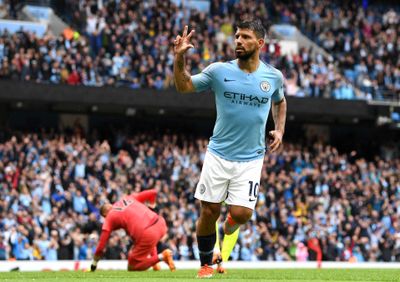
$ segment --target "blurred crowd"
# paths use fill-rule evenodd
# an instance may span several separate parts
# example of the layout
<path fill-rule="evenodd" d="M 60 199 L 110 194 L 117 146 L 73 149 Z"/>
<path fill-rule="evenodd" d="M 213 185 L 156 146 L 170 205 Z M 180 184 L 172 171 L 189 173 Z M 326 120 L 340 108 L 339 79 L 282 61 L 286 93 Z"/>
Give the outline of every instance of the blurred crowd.
<path fill-rule="evenodd" d="M 117 134 L 113 142 L 88 141 L 80 135 L 50 134 L 16 134 L 0 144 L 0 259 L 34 260 L 91 259 L 98 241 L 102 220 L 98 213 L 101 204 L 108 201 L 115 202 L 124 195 L 153 188 L 158 190 L 156 211 L 165 217 L 168 225 L 169 244 L 177 260 L 199 259 L 195 233 L 195 228 L 199 207 L 193 196 L 195 187 L 199 177 L 208 141 L 204 138 L 171 133 L 140 132 L 135 134 Z M 385 160 L 377 155 L 369 161 L 355 153 L 339 153 L 336 148 L 317 142 L 308 145 L 287 144 L 280 154 L 266 154 L 256 210 L 248 224 L 242 226 L 238 242 L 232 254 L 232 259 L 248 261 L 265 260 L 287 261 L 292 260 L 303 261 L 314 260 L 320 255 L 323 260 L 340 261 L 400 261 L 400 158 Z M 124 259 L 132 243 L 124 231 L 117 231 L 111 236 L 105 259 Z M 222 219 L 227 215 L 224 208 Z"/>
<path fill-rule="evenodd" d="M 3 33 L 0 37 L 0 78 L 51 83 L 64 83 L 72 85 L 102 86 L 106 85 L 125 86 L 135 89 L 144 88 L 165 89 L 173 86 L 172 68 L 173 54 L 172 43 L 175 36 L 181 33 L 185 24 L 196 30 L 193 40 L 195 48 L 188 52 L 188 68 L 195 74 L 212 62 L 234 59 L 234 25 L 238 20 L 251 16 L 260 17 L 267 28 L 275 23 L 289 23 L 295 25 L 332 55 L 334 59 L 321 55 L 312 56 L 312 50 L 301 49 L 298 54 L 282 54 L 280 44 L 269 35 L 262 54 L 262 59 L 282 70 L 286 78 L 285 86 L 287 95 L 303 97 L 321 97 L 343 99 L 382 99 L 390 94 L 395 98 L 400 91 L 399 47 L 399 14 L 392 9 L 364 8 L 357 1 L 351 4 L 346 1 L 335 4 L 331 1 L 288 1 L 284 4 L 276 1 L 211 0 L 208 13 L 175 5 L 176 1 L 146 1 L 66 0 L 63 18 L 72 25 L 61 35 L 48 34 L 41 38 L 27 32 L 13 34 Z"/>
<path fill-rule="evenodd" d="M 331 54 L 343 75 L 345 81 L 357 87 L 367 99 L 399 98 L 400 92 L 400 13 L 399 7 L 394 5 L 377 4 L 368 7 L 368 1 L 321 1 L 307 0 L 305 1 L 289 1 L 284 3 L 276 4 L 276 13 L 279 17 L 279 21 L 296 25 L 306 35 Z M 337 78 L 334 83 L 342 83 Z"/>

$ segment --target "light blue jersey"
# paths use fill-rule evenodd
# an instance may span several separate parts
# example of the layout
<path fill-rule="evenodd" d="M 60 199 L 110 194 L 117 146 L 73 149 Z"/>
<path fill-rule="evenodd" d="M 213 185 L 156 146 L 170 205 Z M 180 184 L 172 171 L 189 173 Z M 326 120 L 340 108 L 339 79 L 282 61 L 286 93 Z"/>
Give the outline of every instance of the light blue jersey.
<path fill-rule="evenodd" d="M 264 157 L 266 147 L 265 142 L 265 134 L 266 124 L 271 106 L 271 101 L 278 102 L 282 100 L 284 96 L 283 91 L 283 77 L 281 72 L 273 67 L 260 61 L 258 69 L 254 72 L 249 74 L 241 70 L 238 65 L 237 60 L 227 62 L 211 64 L 200 73 L 191 77 L 194 86 L 197 92 L 212 89 L 215 94 L 217 116 L 215 126 L 208 147 L 211 152 L 227 160 L 234 161 L 248 161 Z"/>

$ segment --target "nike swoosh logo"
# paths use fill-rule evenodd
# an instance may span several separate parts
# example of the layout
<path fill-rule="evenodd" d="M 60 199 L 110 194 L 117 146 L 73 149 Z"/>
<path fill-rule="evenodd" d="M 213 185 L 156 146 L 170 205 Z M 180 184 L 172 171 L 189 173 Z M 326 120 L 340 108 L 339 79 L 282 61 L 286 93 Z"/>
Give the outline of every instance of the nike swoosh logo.
<path fill-rule="evenodd" d="M 256 201 L 256 199 L 249 199 L 250 202 Z"/>
<path fill-rule="evenodd" d="M 228 82 L 235 81 L 235 80 L 224 78 L 224 82 Z"/>

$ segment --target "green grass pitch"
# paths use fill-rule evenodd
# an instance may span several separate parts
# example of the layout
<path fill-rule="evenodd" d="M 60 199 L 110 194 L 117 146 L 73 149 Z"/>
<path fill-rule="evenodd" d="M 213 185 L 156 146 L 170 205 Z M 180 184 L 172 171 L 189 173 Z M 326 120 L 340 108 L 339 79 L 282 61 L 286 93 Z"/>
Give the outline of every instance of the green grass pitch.
<path fill-rule="evenodd" d="M 304 281 L 311 281 L 315 282 L 330 281 L 400 281 L 400 269 L 307 269 L 268 269 L 264 270 L 256 269 L 248 269 L 244 270 L 236 269 L 231 269 L 229 273 L 224 275 L 216 274 L 210 280 L 221 280 L 229 282 L 263 281 L 267 282 L 280 281 L 278 282 L 287 281 L 291 282 Z M 22 281 L 49 282 L 83 282 L 87 281 L 106 282 L 122 282 L 129 281 L 152 282 L 187 281 L 200 281 L 195 278 L 196 274 L 196 270 L 179 270 L 175 272 L 163 271 L 156 272 L 152 271 L 140 272 L 114 271 L 99 271 L 94 273 L 79 271 L 75 272 L 71 271 L 63 272 L 16 272 L 0 273 L 0 281 L 7 281 L 18 282 Z"/>

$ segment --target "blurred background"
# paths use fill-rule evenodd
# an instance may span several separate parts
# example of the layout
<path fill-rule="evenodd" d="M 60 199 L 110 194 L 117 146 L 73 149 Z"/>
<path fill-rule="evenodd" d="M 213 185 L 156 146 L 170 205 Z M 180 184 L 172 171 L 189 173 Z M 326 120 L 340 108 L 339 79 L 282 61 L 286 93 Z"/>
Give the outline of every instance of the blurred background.
<path fill-rule="evenodd" d="M 194 229 L 199 207 L 193 196 L 215 119 L 214 96 L 210 93 L 178 95 L 173 84 L 173 40 L 187 24 L 196 31 L 193 41 L 195 46 L 187 56 L 187 67 L 193 75 L 212 62 L 235 59 L 233 50 L 235 23 L 244 17 L 257 16 L 269 31 L 261 59 L 281 70 L 285 77 L 285 93 L 289 105 L 283 152 L 266 155 L 257 207 L 250 222 L 242 227 L 238 243 L 230 258 L 235 260 L 311 261 L 321 254 L 326 261 L 400 261 L 400 6 L 392 1 L 321 1 L 157 0 L 153 1 L 101 0 L 46 0 L 30 1 L 0 0 L 0 260 L 31 260 L 92 259 L 101 228 L 100 205 L 106 201 L 114 202 L 125 194 L 153 188 L 158 190 L 157 211 L 166 218 L 169 228 L 169 243 L 177 260 L 199 259 Z M 125 259 L 127 251 L 132 243 L 123 231 L 113 232 L 105 259 Z M 267 130 L 274 128 L 270 119 Z"/>

